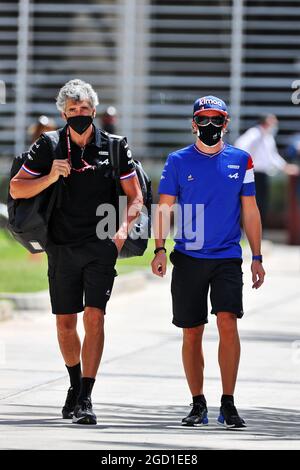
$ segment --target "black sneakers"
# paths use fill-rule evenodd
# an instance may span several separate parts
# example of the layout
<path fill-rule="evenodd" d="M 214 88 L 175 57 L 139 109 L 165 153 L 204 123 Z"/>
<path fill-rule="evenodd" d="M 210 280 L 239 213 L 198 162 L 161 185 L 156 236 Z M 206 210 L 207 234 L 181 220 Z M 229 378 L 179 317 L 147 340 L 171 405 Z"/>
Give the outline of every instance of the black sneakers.
<path fill-rule="evenodd" d="M 74 409 L 76 405 L 79 392 L 75 392 L 73 387 L 70 387 L 68 390 L 66 399 L 65 404 L 62 409 L 62 415 L 63 419 L 73 419 Z"/>
<path fill-rule="evenodd" d="M 228 401 L 225 403 L 221 404 L 220 410 L 220 414 L 217 421 L 218 423 L 219 424 L 231 429 L 236 429 L 245 428 L 246 424 L 244 420 L 240 417 L 236 408 L 233 401 Z"/>
<path fill-rule="evenodd" d="M 97 424 L 97 420 L 96 416 L 93 411 L 91 399 L 87 397 L 87 399 L 82 400 L 82 402 L 78 403 L 75 408 L 72 422 L 78 424 Z"/>
<path fill-rule="evenodd" d="M 220 409 L 220 413 L 217 422 L 227 428 L 232 429 L 239 429 L 246 428 L 246 424 L 244 420 L 240 417 L 236 408 L 233 400 L 227 400 L 222 403 Z M 190 412 L 186 417 L 182 419 L 182 426 L 199 426 L 208 425 L 208 412 L 206 403 L 204 400 L 197 403 L 191 404 L 192 408 Z"/>
<path fill-rule="evenodd" d="M 77 403 L 79 393 L 74 391 L 74 387 L 70 387 L 68 390 L 66 399 L 65 404 L 62 409 L 62 415 L 63 419 L 72 419 L 73 423 L 82 424 L 97 424 L 97 420 L 96 416 L 93 411 L 91 399 L 88 398 Z"/>
<path fill-rule="evenodd" d="M 206 425 L 208 424 L 207 409 L 206 403 L 203 401 L 189 405 L 192 406 L 192 410 L 190 412 L 186 417 L 182 419 L 182 425 L 185 426 L 201 426 Z"/>

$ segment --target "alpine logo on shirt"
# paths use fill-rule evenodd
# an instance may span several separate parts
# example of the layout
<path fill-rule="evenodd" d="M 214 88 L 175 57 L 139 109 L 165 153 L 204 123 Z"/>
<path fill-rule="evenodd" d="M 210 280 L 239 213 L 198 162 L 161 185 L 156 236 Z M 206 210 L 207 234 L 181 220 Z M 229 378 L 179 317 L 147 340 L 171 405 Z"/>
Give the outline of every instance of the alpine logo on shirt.
<path fill-rule="evenodd" d="M 229 174 L 228 177 L 232 179 L 238 179 L 239 177 L 239 172 L 238 174 L 237 172 L 233 174 Z"/>
<path fill-rule="evenodd" d="M 103 161 L 99 161 L 99 164 L 102 165 L 109 165 L 110 161 L 109 163 L 109 159 L 107 159 Z"/>

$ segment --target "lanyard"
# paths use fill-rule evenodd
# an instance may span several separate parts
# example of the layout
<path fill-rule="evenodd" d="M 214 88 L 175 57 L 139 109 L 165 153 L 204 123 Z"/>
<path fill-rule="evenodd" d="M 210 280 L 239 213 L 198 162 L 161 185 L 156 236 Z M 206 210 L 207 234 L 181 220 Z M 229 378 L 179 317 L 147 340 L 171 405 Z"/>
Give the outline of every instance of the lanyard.
<path fill-rule="evenodd" d="M 68 161 L 72 169 L 71 154 L 71 150 L 70 135 L 69 126 L 67 129 L 66 137 L 67 143 L 67 147 Z"/>
<path fill-rule="evenodd" d="M 69 126 L 67 129 L 67 145 L 68 161 L 70 165 L 71 169 L 79 173 L 83 172 L 88 169 L 90 169 L 94 170 L 98 168 L 94 165 L 91 165 L 88 163 L 83 159 L 83 155 L 85 147 L 82 148 L 81 158 L 82 164 L 83 162 L 83 167 L 79 169 L 72 167 L 71 154 L 71 148 L 70 135 Z"/>

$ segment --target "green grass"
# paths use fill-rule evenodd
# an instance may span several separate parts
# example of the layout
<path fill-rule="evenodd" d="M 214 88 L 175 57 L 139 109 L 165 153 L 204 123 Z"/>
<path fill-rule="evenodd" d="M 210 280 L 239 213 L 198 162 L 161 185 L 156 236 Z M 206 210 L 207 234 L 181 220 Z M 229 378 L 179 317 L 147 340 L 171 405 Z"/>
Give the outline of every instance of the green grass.
<path fill-rule="evenodd" d="M 35 292 L 48 289 L 47 268 L 47 258 L 45 254 L 31 255 L 18 243 L 4 231 L 0 229 L 0 293 L 11 292 L 11 293 L 22 292 Z M 153 251 L 155 247 L 154 239 L 149 240 L 148 247 L 143 257 L 137 257 L 118 260 L 116 267 L 118 274 L 122 274 L 131 272 L 135 270 L 147 269 L 150 271 L 150 265 L 153 258 Z M 172 250 L 174 243 L 172 240 L 166 240 L 166 247 L 169 254 Z M 242 246 L 246 243 L 242 240 Z"/>
<path fill-rule="evenodd" d="M 0 293 L 11 292 L 33 292 L 48 289 L 47 268 L 47 258 L 45 254 L 31 255 L 18 243 L 5 232 L 0 229 Z M 119 274 L 131 272 L 135 270 L 148 268 L 150 271 L 150 264 L 153 257 L 154 244 L 154 240 L 150 240 L 146 251 L 143 257 L 138 257 L 127 259 L 118 260 L 116 268 Z M 172 240 L 167 240 L 166 245 L 169 252 L 174 245 Z"/>
<path fill-rule="evenodd" d="M 33 292 L 46 289 L 48 288 L 47 273 L 47 262 L 45 254 L 37 255 L 31 255 L 18 243 L 3 231 L 0 231 L 0 292 Z"/>

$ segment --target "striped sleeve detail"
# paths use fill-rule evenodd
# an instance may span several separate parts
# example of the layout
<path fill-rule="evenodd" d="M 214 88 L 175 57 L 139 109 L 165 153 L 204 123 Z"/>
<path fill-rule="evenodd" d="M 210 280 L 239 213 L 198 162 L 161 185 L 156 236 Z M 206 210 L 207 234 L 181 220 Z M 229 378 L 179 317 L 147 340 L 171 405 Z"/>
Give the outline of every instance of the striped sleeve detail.
<path fill-rule="evenodd" d="M 136 175 L 136 171 L 134 170 L 129 173 L 124 174 L 120 176 L 120 180 L 128 179 Z"/>
<path fill-rule="evenodd" d="M 254 170 L 252 169 L 246 171 L 244 179 L 243 184 L 252 183 L 254 182 Z"/>
<path fill-rule="evenodd" d="M 34 176 L 39 176 L 42 174 L 39 172 L 37 172 L 30 169 L 24 164 L 23 164 L 21 168 L 22 169 L 26 172 Z"/>
<path fill-rule="evenodd" d="M 247 167 L 244 179 L 243 184 L 253 183 L 254 181 L 254 168 L 252 158 L 249 156 L 247 164 Z"/>
<path fill-rule="evenodd" d="M 253 161 L 251 157 L 252 156 L 249 156 L 247 164 L 247 170 L 253 169 L 254 168 Z"/>
<path fill-rule="evenodd" d="M 255 196 L 255 187 L 254 168 L 252 159 L 249 155 L 248 159 L 247 166 L 244 179 L 243 182 L 241 192 L 241 196 Z"/>

